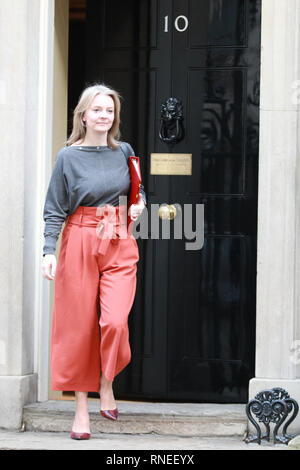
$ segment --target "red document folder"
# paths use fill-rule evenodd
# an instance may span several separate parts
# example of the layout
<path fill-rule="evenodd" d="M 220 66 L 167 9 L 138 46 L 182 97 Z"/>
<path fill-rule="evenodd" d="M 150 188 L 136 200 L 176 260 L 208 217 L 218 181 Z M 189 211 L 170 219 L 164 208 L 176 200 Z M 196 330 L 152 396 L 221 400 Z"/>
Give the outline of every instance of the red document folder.
<path fill-rule="evenodd" d="M 128 199 L 128 212 L 132 204 L 136 204 L 138 202 L 141 183 L 141 178 L 140 161 L 139 157 L 135 156 L 129 156 L 128 160 L 128 164 L 131 181 L 131 187 Z M 128 232 L 131 233 L 133 228 L 134 222 L 128 214 L 127 221 Z"/>

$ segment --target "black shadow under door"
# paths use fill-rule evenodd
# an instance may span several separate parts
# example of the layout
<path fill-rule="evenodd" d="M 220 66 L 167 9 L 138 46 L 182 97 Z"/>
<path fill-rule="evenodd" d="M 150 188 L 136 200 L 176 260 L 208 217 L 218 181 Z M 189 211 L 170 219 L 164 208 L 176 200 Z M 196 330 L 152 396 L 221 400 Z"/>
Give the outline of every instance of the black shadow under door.
<path fill-rule="evenodd" d="M 121 119 L 122 140 L 129 141 L 141 159 L 143 180 L 148 198 L 148 212 L 142 216 L 148 220 L 148 239 L 139 239 L 140 256 L 136 297 L 129 319 L 132 361 L 114 380 L 115 397 L 200 402 L 246 402 L 248 397 L 248 381 L 254 374 L 256 283 L 256 255 L 260 55 L 260 28 L 261 2 L 257 0 L 89 0 L 87 4 L 86 55 L 86 83 L 103 82 L 117 89 L 123 97 Z M 180 126 L 172 130 L 165 126 L 160 136 L 161 106 L 170 97 L 175 98 L 182 104 Z M 187 249 L 188 228 L 196 230 L 201 206 L 204 210 L 204 242 L 201 249 Z M 159 232 L 153 233 L 159 204 L 175 205 L 178 214 L 171 221 L 159 219 Z M 177 158 L 182 159 L 184 171 L 189 167 L 187 154 L 191 154 L 191 174 L 175 174 L 179 167 Z M 182 238 L 174 239 L 174 224 L 182 216 Z M 170 225 L 170 239 L 162 239 L 162 226 Z M 184 220 L 190 210 L 193 220 L 191 227 Z M 183 131 L 176 142 L 171 141 L 179 128 Z"/>

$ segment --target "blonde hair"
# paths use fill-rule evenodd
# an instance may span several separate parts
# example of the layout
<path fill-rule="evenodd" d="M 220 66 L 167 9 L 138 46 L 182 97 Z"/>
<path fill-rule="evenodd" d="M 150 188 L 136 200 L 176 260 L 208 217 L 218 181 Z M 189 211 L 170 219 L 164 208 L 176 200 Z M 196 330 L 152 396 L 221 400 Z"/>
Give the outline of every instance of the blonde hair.
<path fill-rule="evenodd" d="M 100 94 L 109 95 L 113 99 L 115 107 L 114 112 L 114 121 L 112 127 L 108 130 L 107 141 L 108 146 L 114 149 L 118 148 L 120 146 L 116 139 L 120 139 L 120 132 L 119 128 L 120 122 L 120 113 L 121 105 L 120 101 L 121 97 L 118 92 L 102 83 L 96 83 L 96 84 L 89 86 L 83 90 L 73 114 L 73 129 L 71 134 L 65 143 L 68 146 L 80 140 L 84 139 L 86 132 L 86 128 L 83 124 L 82 117 L 84 113 L 89 107 L 96 95 Z"/>

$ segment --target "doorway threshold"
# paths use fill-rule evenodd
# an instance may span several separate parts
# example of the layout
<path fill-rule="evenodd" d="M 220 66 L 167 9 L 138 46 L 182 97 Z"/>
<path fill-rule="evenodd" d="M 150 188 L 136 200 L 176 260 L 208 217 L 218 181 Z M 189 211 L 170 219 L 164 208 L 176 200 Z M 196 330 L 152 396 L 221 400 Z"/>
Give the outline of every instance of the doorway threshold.
<path fill-rule="evenodd" d="M 180 403 L 142 402 L 116 400 L 119 411 L 118 421 L 111 421 L 102 417 L 99 412 L 99 400 L 88 399 L 91 430 L 95 433 L 114 433 L 137 434 L 152 433 L 183 436 L 238 436 L 242 437 L 246 435 L 247 429 L 247 420 L 244 404 Z M 74 400 L 51 400 L 29 404 L 23 407 L 23 426 L 26 431 L 69 432 L 74 419 L 75 407 Z"/>

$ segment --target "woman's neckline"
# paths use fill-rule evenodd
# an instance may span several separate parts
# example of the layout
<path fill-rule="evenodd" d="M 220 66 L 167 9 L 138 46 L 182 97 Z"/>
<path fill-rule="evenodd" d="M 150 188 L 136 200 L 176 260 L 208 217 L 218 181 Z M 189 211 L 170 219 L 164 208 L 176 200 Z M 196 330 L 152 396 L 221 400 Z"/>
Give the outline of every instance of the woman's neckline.
<path fill-rule="evenodd" d="M 71 145 L 70 147 L 83 150 L 87 149 L 88 150 L 94 150 L 107 149 L 111 147 L 107 146 L 95 146 L 79 145 Z"/>

